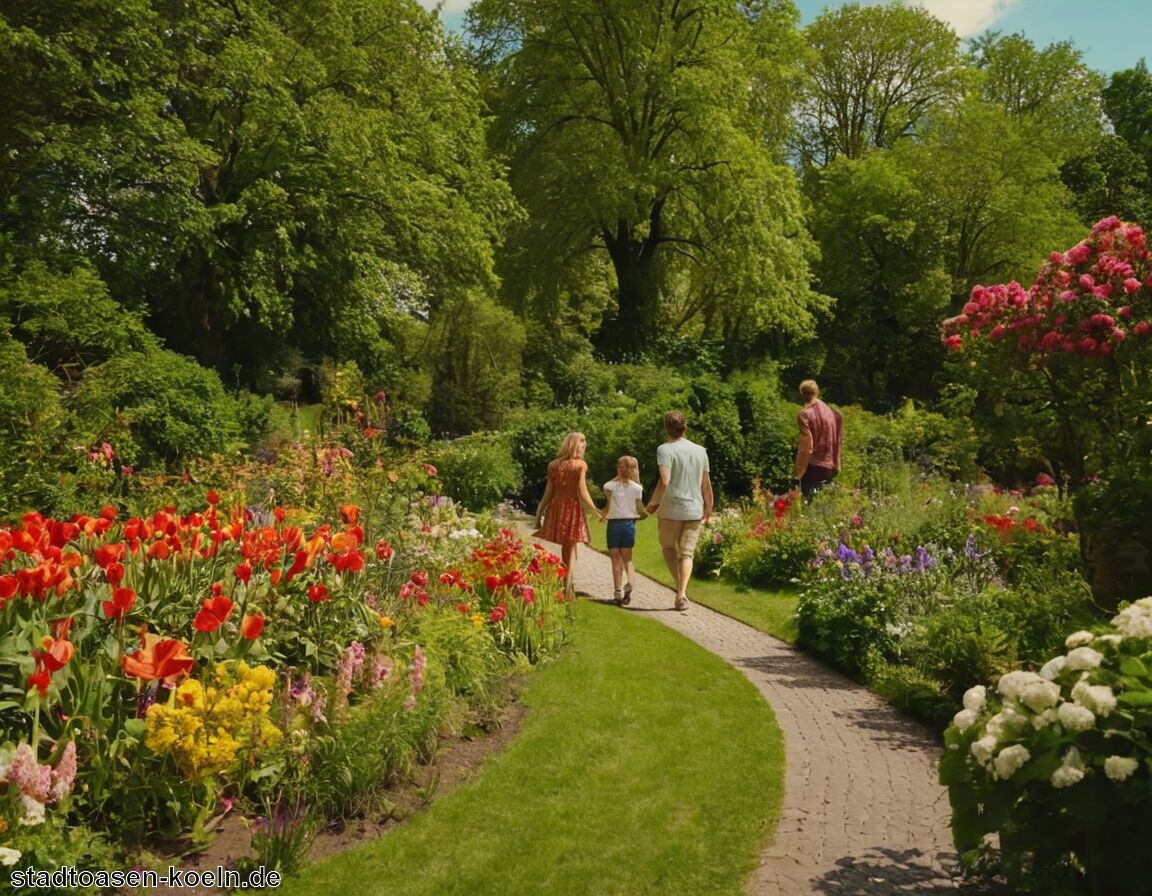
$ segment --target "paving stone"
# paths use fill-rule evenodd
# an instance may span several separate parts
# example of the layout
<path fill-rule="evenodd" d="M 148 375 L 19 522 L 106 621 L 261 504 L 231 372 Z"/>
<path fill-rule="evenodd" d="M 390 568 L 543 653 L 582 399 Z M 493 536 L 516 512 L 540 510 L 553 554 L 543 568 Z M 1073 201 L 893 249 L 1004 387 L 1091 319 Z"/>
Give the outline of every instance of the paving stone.
<path fill-rule="evenodd" d="M 693 602 L 686 613 L 673 611 L 674 591 L 642 576 L 625 611 L 643 613 L 677 631 L 721 657 L 743 672 L 772 706 L 783 733 L 787 763 L 783 807 L 773 843 L 762 854 L 760 866 L 747 886 L 747 896 L 800 896 L 804 894 L 837 894 L 841 896 L 883 896 L 956 893 L 958 887 L 946 792 L 935 778 L 941 746 L 928 729 L 902 716 L 870 691 L 784 642 Z M 603 600 L 613 595 L 609 558 L 588 548 L 580 548 L 575 566 L 577 592 Z"/>

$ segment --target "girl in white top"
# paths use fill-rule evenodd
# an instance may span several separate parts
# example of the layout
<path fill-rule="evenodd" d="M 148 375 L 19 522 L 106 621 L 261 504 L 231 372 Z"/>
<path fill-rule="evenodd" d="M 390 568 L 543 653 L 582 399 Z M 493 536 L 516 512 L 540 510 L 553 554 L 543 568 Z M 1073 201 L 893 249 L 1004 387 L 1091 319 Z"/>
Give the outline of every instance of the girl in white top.
<path fill-rule="evenodd" d="M 630 456 L 621 456 L 616 463 L 617 476 L 602 486 L 608 500 L 601 517 L 607 519 L 607 541 L 612 567 L 615 602 L 622 606 L 630 603 L 635 575 L 632 555 L 636 534 L 636 521 L 647 516 L 643 501 L 643 489 L 640 483 L 637 458 Z M 626 573 L 626 583 L 620 588 Z"/>

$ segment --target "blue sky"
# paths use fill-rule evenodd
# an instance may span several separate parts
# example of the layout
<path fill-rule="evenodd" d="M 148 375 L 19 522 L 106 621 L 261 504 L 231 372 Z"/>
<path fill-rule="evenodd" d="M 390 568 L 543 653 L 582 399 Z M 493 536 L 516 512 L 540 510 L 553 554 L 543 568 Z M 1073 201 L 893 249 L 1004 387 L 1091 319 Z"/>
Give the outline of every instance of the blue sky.
<path fill-rule="evenodd" d="M 1081 52 L 1088 65 L 1107 74 L 1132 67 L 1143 57 L 1152 65 L 1152 16 L 1146 0 L 907 0 L 927 9 L 939 18 L 950 23 L 961 37 L 971 37 L 991 29 L 1007 34 L 1023 32 L 1039 49 L 1061 40 L 1071 40 Z M 835 8 L 843 4 L 837 0 L 794 0 L 804 25 L 810 22 L 826 7 Z M 442 16 L 448 27 L 459 27 L 463 12 L 471 0 L 444 0 Z M 437 6 L 436 0 L 419 0 L 426 8 Z"/>

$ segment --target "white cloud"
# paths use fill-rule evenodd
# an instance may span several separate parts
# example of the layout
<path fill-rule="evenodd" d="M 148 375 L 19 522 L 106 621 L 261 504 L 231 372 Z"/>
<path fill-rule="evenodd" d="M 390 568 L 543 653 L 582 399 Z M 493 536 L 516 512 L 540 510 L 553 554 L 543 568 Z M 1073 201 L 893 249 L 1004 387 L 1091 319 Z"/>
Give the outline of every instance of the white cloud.
<path fill-rule="evenodd" d="M 936 17 L 950 24 L 961 37 L 972 37 L 984 31 L 1022 2 L 1022 0 L 918 0 L 918 4 Z"/>
<path fill-rule="evenodd" d="M 462 14 L 471 4 L 473 0 L 445 0 L 441 10 L 441 15 L 455 15 Z M 439 0 L 419 0 L 421 6 L 430 10 L 435 9 L 439 4 Z"/>

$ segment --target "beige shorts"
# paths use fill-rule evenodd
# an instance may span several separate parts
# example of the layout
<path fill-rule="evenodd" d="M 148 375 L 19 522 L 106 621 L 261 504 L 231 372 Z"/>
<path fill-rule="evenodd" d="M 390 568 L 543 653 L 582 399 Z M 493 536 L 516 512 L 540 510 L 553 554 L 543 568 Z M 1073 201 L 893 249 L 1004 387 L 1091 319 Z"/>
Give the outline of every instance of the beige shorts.
<path fill-rule="evenodd" d="M 703 520 L 676 520 L 660 518 L 658 522 L 658 537 L 661 548 L 666 550 L 675 548 L 678 559 L 693 558 L 698 541 Z"/>

